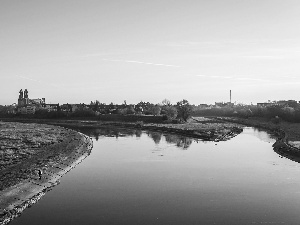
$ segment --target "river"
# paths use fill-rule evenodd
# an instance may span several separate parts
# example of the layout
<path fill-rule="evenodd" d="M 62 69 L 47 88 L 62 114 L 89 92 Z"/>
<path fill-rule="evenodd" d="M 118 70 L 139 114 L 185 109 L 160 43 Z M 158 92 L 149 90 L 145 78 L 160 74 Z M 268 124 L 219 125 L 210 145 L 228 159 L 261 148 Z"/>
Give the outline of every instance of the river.
<path fill-rule="evenodd" d="M 93 138 L 94 147 L 90 156 L 61 179 L 61 183 L 46 194 L 39 202 L 30 208 L 25 210 L 20 217 L 11 222 L 12 225 L 59 224 L 67 225 L 82 224 L 107 224 L 111 225 L 156 224 L 266 224 L 300 224 L 300 165 L 275 153 L 272 146 L 275 141 L 268 133 L 252 128 L 245 128 L 241 134 L 226 142 L 203 142 L 188 138 L 156 132 L 129 130 L 98 129 L 81 131 Z"/>

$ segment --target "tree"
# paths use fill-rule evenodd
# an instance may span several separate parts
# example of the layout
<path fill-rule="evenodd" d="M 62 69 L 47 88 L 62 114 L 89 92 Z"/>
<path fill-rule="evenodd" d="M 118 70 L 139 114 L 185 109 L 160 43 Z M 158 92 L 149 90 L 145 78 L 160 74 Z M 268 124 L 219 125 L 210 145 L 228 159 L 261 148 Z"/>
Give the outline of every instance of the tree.
<path fill-rule="evenodd" d="M 131 104 L 127 109 L 127 114 L 135 114 L 135 110 L 133 106 Z"/>
<path fill-rule="evenodd" d="M 185 120 L 183 121 L 187 121 L 188 118 L 190 118 L 192 111 L 192 107 L 187 100 L 183 99 L 182 101 L 177 102 L 177 106 L 178 116 L 179 118 Z"/>
<path fill-rule="evenodd" d="M 95 102 L 91 102 L 90 106 L 91 104 L 91 109 L 96 112 L 99 111 L 99 107 L 100 103 L 97 99 Z"/>
<path fill-rule="evenodd" d="M 154 116 L 156 116 L 160 115 L 161 109 L 158 105 L 156 105 L 152 107 L 151 110 L 151 111 Z"/>
<path fill-rule="evenodd" d="M 127 114 L 128 109 L 126 108 L 121 108 L 123 109 L 118 109 L 118 114 L 125 115 Z"/>
<path fill-rule="evenodd" d="M 162 105 L 165 106 L 171 106 L 172 105 L 170 101 L 171 100 L 165 99 L 162 101 Z"/>
<path fill-rule="evenodd" d="M 165 107 L 165 115 L 166 115 L 168 119 L 175 119 L 177 117 L 178 113 L 177 109 L 173 106 L 169 106 Z"/>

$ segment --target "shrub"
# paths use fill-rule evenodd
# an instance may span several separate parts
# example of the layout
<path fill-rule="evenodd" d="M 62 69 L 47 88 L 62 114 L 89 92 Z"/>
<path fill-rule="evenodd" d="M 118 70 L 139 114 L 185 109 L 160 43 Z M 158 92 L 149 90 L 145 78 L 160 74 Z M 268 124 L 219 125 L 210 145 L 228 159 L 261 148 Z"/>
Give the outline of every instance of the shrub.
<path fill-rule="evenodd" d="M 275 117 L 271 119 L 271 122 L 275 124 L 279 124 L 281 121 L 281 119 L 277 116 L 275 116 Z"/>
<path fill-rule="evenodd" d="M 168 119 L 167 115 L 163 115 L 162 118 L 164 121 L 168 120 Z"/>
<path fill-rule="evenodd" d="M 138 128 L 142 128 L 144 124 L 143 121 L 138 121 L 135 123 L 135 127 Z"/>
<path fill-rule="evenodd" d="M 95 112 L 93 110 L 89 109 L 86 109 L 82 110 L 77 110 L 71 114 L 69 115 L 72 117 L 93 117 L 95 116 Z"/>

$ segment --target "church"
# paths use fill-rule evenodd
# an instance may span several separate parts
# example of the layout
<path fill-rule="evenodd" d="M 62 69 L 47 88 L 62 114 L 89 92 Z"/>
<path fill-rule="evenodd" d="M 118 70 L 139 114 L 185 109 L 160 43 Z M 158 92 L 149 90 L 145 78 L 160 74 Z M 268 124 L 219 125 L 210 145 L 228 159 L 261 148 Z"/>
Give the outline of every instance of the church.
<path fill-rule="evenodd" d="M 39 105 L 45 104 L 45 98 L 39 99 L 29 99 L 28 96 L 28 90 L 26 89 L 25 88 L 24 93 L 22 89 L 19 92 L 18 105 L 19 107 L 23 107 L 29 105 L 34 105 L 41 104 Z"/>
<path fill-rule="evenodd" d="M 49 111 L 47 112 L 53 111 L 57 111 L 58 104 L 46 104 L 45 102 L 45 98 L 31 99 L 28 96 L 28 91 L 26 88 L 23 92 L 22 88 L 19 92 L 19 95 L 17 108 L 17 112 L 23 114 L 34 114 L 37 109 L 43 109 Z"/>

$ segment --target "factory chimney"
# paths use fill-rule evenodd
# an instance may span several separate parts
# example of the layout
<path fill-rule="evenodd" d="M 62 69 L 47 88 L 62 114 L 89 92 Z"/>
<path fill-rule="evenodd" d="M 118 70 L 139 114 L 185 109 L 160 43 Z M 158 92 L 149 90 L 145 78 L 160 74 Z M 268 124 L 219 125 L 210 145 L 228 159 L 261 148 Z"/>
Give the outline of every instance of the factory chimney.
<path fill-rule="evenodd" d="M 231 102 L 231 97 L 232 93 L 231 95 L 231 89 L 230 92 L 230 104 Z"/>

